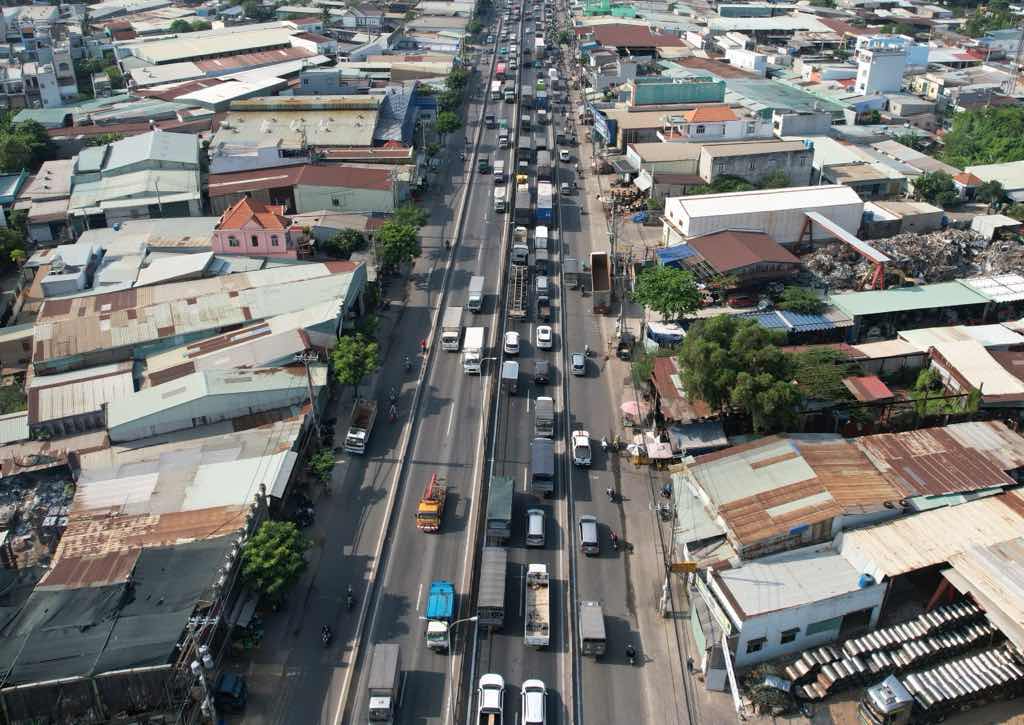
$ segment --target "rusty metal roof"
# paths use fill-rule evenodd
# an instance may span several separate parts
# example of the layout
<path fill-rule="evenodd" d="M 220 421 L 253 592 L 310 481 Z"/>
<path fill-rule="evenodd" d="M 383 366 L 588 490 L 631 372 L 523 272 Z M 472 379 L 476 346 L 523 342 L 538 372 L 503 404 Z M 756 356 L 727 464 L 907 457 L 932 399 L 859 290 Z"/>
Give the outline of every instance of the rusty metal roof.
<path fill-rule="evenodd" d="M 993 487 L 1013 485 L 1014 481 L 1007 473 L 1024 465 L 1024 439 L 997 420 L 954 424 L 949 426 L 897 433 L 879 434 L 856 439 L 854 444 L 867 455 L 882 474 L 907 497 L 969 492 Z"/>

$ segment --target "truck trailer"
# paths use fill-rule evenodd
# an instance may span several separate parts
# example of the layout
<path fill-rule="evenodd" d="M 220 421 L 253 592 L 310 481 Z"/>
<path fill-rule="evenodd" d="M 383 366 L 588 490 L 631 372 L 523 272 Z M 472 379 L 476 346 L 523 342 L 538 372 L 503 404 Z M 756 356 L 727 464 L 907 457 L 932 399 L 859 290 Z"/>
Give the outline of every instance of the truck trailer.
<path fill-rule="evenodd" d="M 540 648 L 548 646 L 550 642 L 550 624 L 551 624 L 549 575 L 546 564 L 528 564 L 525 586 L 525 606 L 524 641 L 527 646 Z"/>
<path fill-rule="evenodd" d="M 481 569 L 477 602 L 478 624 L 482 627 L 494 629 L 501 629 L 504 623 L 505 605 L 505 596 L 508 554 L 506 548 L 500 547 L 484 546 L 481 558 Z"/>
<path fill-rule="evenodd" d="M 536 218 L 538 223 L 549 225 L 554 223 L 553 207 L 554 201 L 554 197 L 552 183 L 545 181 L 538 182 L 538 195 L 536 213 Z"/>
<path fill-rule="evenodd" d="M 610 311 L 611 297 L 611 275 L 609 255 L 607 252 L 592 252 L 591 257 L 591 279 L 592 309 L 594 313 L 606 314 Z"/>
<path fill-rule="evenodd" d="M 358 399 L 354 405 L 343 448 L 345 452 L 361 455 L 365 453 L 369 437 L 375 421 L 377 410 L 377 402 L 372 400 Z"/>
<path fill-rule="evenodd" d="M 508 317 L 512 319 L 524 319 L 528 316 L 527 298 L 528 270 L 525 265 L 514 264 L 510 265 L 510 281 L 508 295 Z"/>

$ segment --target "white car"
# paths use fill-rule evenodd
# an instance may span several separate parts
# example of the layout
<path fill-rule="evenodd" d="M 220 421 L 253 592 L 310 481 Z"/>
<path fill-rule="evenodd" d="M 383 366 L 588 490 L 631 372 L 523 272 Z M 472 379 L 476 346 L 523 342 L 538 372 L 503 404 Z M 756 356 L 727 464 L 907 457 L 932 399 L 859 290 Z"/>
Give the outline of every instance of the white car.
<path fill-rule="evenodd" d="M 571 353 L 571 371 L 574 376 L 586 376 L 586 359 L 583 353 Z"/>
<path fill-rule="evenodd" d="M 519 333 L 515 331 L 509 331 L 505 333 L 504 340 L 504 352 L 509 355 L 519 355 Z"/>
<path fill-rule="evenodd" d="M 504 680 L 501 675 L 491 673 L 482 675 L 479 681 L 478 696 L 478 722 L 483 723 L 494 721 L 500 723 L 503 717 Z"/>
<path fill-rule="evenodd" d="M 553 337 L 552 328 L 547 325 L 541 325 L 536 328 L 536 346 L 541 349 L 552 349 L 553 345 Z"/>
<path fill-rule="evenodd" d="M 547 693 L 543 681 L 536 679 L 531 679 L 524 682 L 521 689 L 521 719 L 522 725 L 546 725 L 546 699 Z"/>
<path fill-rule="evenodd" d="M 589 432 L 584 430 L 577 430 L 572 433 L 571 442 L 571 447 L 574 465 L 583 467 L 590 466 L 592 461 L 592 451 Z"/>
<path fill-rule="evenodd" d="M 559 149 L 559 157 L 560 161 L 565 162 L 569 162 L 571 159 L 570 152 L 566 149 Z"/>

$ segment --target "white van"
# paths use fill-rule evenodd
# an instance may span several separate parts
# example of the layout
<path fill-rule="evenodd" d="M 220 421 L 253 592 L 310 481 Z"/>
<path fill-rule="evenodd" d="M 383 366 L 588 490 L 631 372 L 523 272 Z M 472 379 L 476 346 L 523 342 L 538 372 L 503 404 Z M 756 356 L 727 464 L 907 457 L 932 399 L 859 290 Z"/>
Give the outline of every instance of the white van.
<path fill-rule="evenodd" d="M 527 546 L 534 547 L 543 547 L 545 544 L 545 513 L 543 509 L 532 508 L 527 510 L 527 529 L 525 542 Z"/>
<path fill-rule="evenodd" d="M 580 517 L 578 522 L 579 530 L 580 546 L 583 553 L 587 556 L 592 556 L 600 554 L 600 546 L 598 536 L 598 522 L 596 517 L 591 515 L 585 515 Z"/>

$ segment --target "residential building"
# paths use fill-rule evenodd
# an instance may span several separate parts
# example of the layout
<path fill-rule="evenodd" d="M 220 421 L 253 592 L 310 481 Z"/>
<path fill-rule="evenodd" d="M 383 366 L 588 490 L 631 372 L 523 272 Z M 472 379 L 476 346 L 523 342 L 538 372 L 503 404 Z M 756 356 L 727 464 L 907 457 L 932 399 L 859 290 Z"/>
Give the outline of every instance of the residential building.
<path fill-rule="evenodd" d="M 384 23 L 384 12 L 379 8 L 366 3 L 352 3 L 341 12 L 340 16 L 331 16 L 333 21 L 336 17 L 340 22 L 341 27 L 348 29 L 354 29 L 374 34 L 381 33 Z"/>
<path fill-rule="evenodd" d="M 791 186 L 806 186 L 810 184 L 813 165 L 814 147 L 812 142 L 768 140 L 730 143 L 703 144 L 699 161 L 699 175 L 707 184 L 723 176 L 739 177 L 755 184 L 774 173 L 784 174 Z"/>
<path fill-rule="evenodd" d="M 854 88 L 857 93 L 868 96 L 880 93 L 898 93 L 902 87 L 904 72 L 907 66 L 907 43 L 902 37 L 882 36 L 858 37 L 856 56 L 858 70 Z"/>
<path fill-rule="evenodd" d="M 74 163 L 71 159 L 44 162 L 35 177 L 25 190 L 24 195 L 30 199 L 30 204 L 27 217 L 27 236 L 37 245 L 51 245 L 60 241 L 68 241 L 70 236 L 68 229 L 67 216 Z"/>
<path fill-rule="evenodd" d="M 656 76 L 635 78 L 626 83 L 630 98 L 628 105 L 632 107 L 654 106 L 699 103 L 722 103 L 725 97 L 726 81 L 717 80 L 710 76 L 683 78 Z"/>
<path fill-rule="evenodd" d="M 697 107 L 677 114 L 666 114 L 662 131 L 659 136 L 664 142 L 731 140 L 770 138 L 772 134 L 771 122 L 757 116 L 738 115 L 733 109 L 726 105 L 710 105 Z"/>
<path fill-rule="evenodd" d="M 865 200 L 885 199 L 904 195 L 907 188 L 907 177 L 883 164 L 860 162 L 827 165 L 821 169 L 821 178 L 824 183 L 845 185 L 855 190 L 860 197 Z"/>
<path fill-rule="evenodd" d="M 1008 197 L 1015 202 L 1024 200 L 1024 161 L 994 164 L 976 165 L 965 167 L 964 172 L 968 173 L 984 182 L 997 181 L 1001 184 Z"/>
<path fill-rule="evenodd" d="M 298 256 L 300 230 L 293 229 L 290 219 L 286 217 L 284 207 L 271 205 L 244 196 L 221 216 L 211 241 L 214 252 L 220 254 L 242 254 L 254 256 L 281 257 L 295 260 Z"/>
<path fill-rule="evenodd" d="M 699 280 L 706 282 L 722 276 L 735 277 L 739 287 L 789 279 L 795 276 L 803 268 L 800 260 L 764 233 L 738 230 L 726 230 L 687 239 L 685 243 L 656 250 L 659 264 L 689 269 Z"/>

